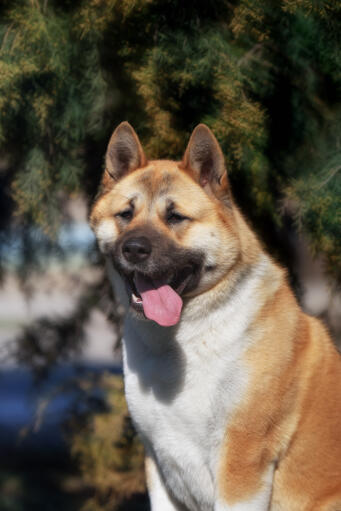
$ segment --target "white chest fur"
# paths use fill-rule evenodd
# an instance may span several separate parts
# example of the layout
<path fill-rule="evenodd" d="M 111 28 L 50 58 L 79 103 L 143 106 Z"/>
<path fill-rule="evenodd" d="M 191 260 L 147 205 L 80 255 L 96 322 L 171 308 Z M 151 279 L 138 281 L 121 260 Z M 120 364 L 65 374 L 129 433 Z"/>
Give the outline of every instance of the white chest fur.
<path fill-rule="evenodd" d="M 184 310 L 179 328 L 163 328 L 151 322 L 137 321 L 128 316 L 125 324 L 124 339 L 124 365 L 126 396 L 131 414 L 144 443 L 157 464 L 166 485 L 171 493 L 190 510 L 213 511 L 216 495 L 216 480 L 219 455 L 229 419 L 235 409 L 242 401 L 248 380 L 248 375 L 242 355 L 251 342 L 247 334 L 248 327 L 256 311 L 254 293 L 266 265 L 262 264 L 241 282 L 238 291 L 233 298 L 209 311 L 206 317 L 198 315 L 193 307 L 190 311 Z M 197 310 L 202 310 L 199 302 Z"/>
<path fill-rule="evenodd" d="M 217 356 L 209 357 L 208 348 L 202 341 L 196 354 L 197 364 L 191 364 L 178 344 L 160 353 L 151 353 L 142 343 L 136 351 L 135 341 L 127 338 L 125 342 L 125 382 L 127 401 L 135 423 L 147 447 L 156 461 L 167 486 L 180 502 L 183 501 L 189 509 L 212 510 L 214 501 L 216 465 L 219 449 L 224 433 L 228 416 L 243 390 L 245 383 L 245 372 L 235 360 L 228 368 L 226 361 Z"/>

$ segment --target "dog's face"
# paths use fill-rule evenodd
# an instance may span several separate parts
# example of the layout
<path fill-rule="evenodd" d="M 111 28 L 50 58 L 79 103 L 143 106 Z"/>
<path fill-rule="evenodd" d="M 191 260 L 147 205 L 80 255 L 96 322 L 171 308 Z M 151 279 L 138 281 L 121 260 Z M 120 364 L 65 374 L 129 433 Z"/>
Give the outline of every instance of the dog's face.
<path fill-rule="evenodd" d="M 228 272 L 235 263 L 240 252 L 239 239 L 234 220 L 233 208 L 229 193 L 222 152 L 214 136 L 206 126 L 200 124 L 192 135 L 182 162 L 163 160 L 147 161 L 135 132 L 128 123 L 123 123 L 113 132 L 106 155 L 106 168 L 103 178 L 101 192 L 92 209 L 91 224 L 97 238 L 100 249 L 113 263 L 126 285 L 132 311 L 138 315 L 155 321 L 163 326 L 171 326 L 179 321 L 184 297 L 188 298 L 202 293 L 215 286 Z"/>

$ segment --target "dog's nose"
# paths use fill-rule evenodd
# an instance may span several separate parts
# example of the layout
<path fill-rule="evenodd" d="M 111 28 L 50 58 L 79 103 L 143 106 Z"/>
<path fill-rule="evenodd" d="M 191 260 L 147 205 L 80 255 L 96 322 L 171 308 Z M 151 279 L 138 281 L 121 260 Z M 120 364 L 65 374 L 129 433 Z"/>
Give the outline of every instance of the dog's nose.
<path fill-rule="evenodd" d="M 142 236 L 138 237 L 131 238 L 124 242 L 122 249 L 123 254 L 126 260 L 132 263 L 138 263 L 142 262 L 148 258 L 152 251 L 152 247 L 151 243 L 148 238 Z"/>

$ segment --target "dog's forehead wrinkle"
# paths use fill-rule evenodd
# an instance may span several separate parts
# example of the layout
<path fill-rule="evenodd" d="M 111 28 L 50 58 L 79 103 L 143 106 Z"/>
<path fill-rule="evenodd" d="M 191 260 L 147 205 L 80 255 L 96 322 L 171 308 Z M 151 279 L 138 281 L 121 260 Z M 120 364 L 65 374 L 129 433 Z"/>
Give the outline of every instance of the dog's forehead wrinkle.
<path fill-rule="evenodd" d="M 139 193 L 135 192 L 136 191 L 129 193 L 123 193 L 119 190 L 115 190 L 113 198 L 115 201 L 115 197 L 116 199 L 119 197 L 125 199 L 126 199 L 126 201 L 132 204 L 135 202 L 139 195 Z"/>
<path fill-rule="evenodd" d="M 143 173 L 139 176 L 137 180 L 138 184 L 139 184 L 148 189 L 151 189 L 152 187 L 152 176 L 149 170 L 150 169 L 143 171 Z"/>
<path fill-rule="evenodd" d="M 160 196 L 166 195 L 170 192 L 171 186 L 174 180 L 174 176 L 171 175 L 170 172 L 167 171 L 161 175 L 160 184 L 158 192 L 159 197 Z"/>
<path fill-rule="evenodd" d="M 154 203 L 157 198 L 168 194 L 171 187 L 173 181 L 173 177 L 169 171 L 169 170 L 163 168 L 159 169 L 156 165 L 152 165 L 140 170 L 141 174 L 136 177 L 136 182 L 137 186 L 141 188 L 141 192 L 148 200 L 150 206 Z"/>

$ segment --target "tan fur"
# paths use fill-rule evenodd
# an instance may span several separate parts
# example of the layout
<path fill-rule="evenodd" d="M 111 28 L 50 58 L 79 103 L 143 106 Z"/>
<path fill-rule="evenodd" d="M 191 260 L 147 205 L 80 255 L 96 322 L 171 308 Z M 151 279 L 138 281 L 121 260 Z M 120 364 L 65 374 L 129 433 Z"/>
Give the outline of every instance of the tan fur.
<path fill-rule="evenodd" d="M 262 489 L 264 475 L 271 464 L 276 464 L 272 489 L 271 511 L 341 511 L 341 359 L 321 323 L 303 313 L 287 283 L 286 272 L 270 259 L 269 271 L 253 296 L 258 312 L 251 322 L 246 333 L 250 341 L 242 359 L 249 375 L 246 393 L 226 425 L 225 439 L 220 449 L 217 491 L 223 501 L 229 506 L 249 499 Z M 207 137 L 207 128 L 200 128 L 199 138 L 195 143 L 193 135 L 182 162 L 163 160 L 147 161 L 136 136 L 130 138 L 129 144 L 137 143 L 137 157 L 131 161 L 141 161 L 137 169 L 127 164 L 127 173 L 124 178 L 112 179 L 116 169 L 104 173 L 101 191 L 92 209 L 91 224 L 98 237 L 101 229 L 110 232 L 113 240 L 124 232 L 151 225 L 166 237 L 182 247 L 193 247 L 203 235 L 208 240 L 220 239 L 221 247 L 216 262 L 221 272 L 217 281 L 201 285 L 183 299 L 188 301 L 194 296 L 208 297 L 206 303 L 213 304 L 234 291 L 244 273 L 255 267 L 264 253 L 259 241 L 232 200 L 226 175 L 222 175 L 222 153 L 217 143 L 210 141 L 214 155 L 214 174 L 210 177 L 200 172 L 200 139 Z M 165 210 L 169 201 L 174 201 L 178 212 L 193 219 L 170 227 L 165 221 Z M 128 206 L 134 200 L 134 217 L 127 226 L 115 215 Z M 156 470 L 149 459 L 148 474 Z M 197 336 L 203 346 L 210 344 Z"/>
<path fill-rule="evenodd" d="M 253 494 L 262 487 L 261 478 L 270 461 L 276 460 L 277 467 L 273 488 L 272 509 L 296 511 L 340 510 L 341 498 L 341 360 L 325 329 L 319 321 L 304 314 L 299 307 L 287 283 L 285 273 L 277 266 L 278 281 L 271 274 L 267 288 L 254 298 L 264 303 L 260 313 L 249 332 L 254 341 L 245 355 L 245 359 L 253 375 L 246 398 L 237 411 L 226 432 L 226 443 L 221 454 L 220 487 L 227 502 L 232 504 Z"/>

